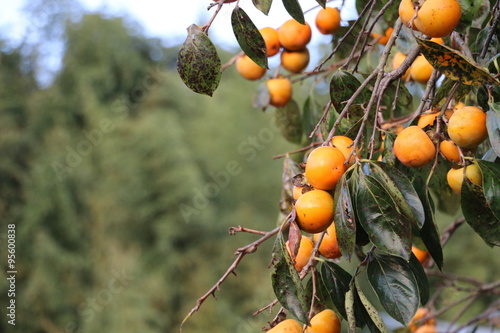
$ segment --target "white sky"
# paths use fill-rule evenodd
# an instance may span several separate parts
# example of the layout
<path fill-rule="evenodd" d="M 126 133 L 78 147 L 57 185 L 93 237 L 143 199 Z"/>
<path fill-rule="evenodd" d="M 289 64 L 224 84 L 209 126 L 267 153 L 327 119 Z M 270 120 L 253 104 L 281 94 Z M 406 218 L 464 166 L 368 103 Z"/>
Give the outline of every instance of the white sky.
<path fill-rule="evenodd" d="M 186 36 L 186 30 L 191 24 L 204 25 L 215 11 L 215 7 L 207 11 L 208 6 L 212 0 L 138 0 L 79 0 L 86 11 L 99 12 L 114 16 L 125 16 L 139 24 L 143 28 L 145 36 L 159 38 L 164 41 L 166 46 L 174 46 L 182 43 Z M 33 24 L 29 25 L 26 19 L 22 15 L 22 8 L 31 0 L 17 0 L 15 1 L 2 1 L 0 12 L 0 37 L 9 39 L 14 46 L 23 39 L 28 28 L 33 29 Z M 238 47 L 230 22 L 231 13 L 236 4 L 224 4 L 208 33 L 217 47 L 230 48 L 235 51 Z M 240 0 L 239 4 L 247 13 L 258 28 L 269 26 L 277 28 L 284 22 L 291 18 L 284 8 L 281 0 L 274 0 L 268 16 L 265 15 L 253 6 L 252 0 Z M 314 27 L 314 20 L 316 13 L 320 8 L 315 0 L 298 0 L 304 11 L 315 8 L 304 16 L 313 29 L 313 35 L 310 46 L 330 42 L 330 37 L 321 35 Z M 47 73 L 39 73 L 39 75 L 47 75 L 47 79 L 38 78 L 49 83 L 51 74 L 56 71 L 60 65 L 62 47 L 57 45 L 51 45 L 46 48 L 48 53 L 42 55 Z M 341 13 L 343 20 L 354 20 L 356 13 L 353 0 L 347 0 Z M 327 4 L 331 7 L 340 6 L 341 0 L 333 0 Z M 57 4 L 59 0 L 44 0 L 48 3 Z"/>
<path fill-rule="evenodd" d="M 181 43 L 186 35 L 186 28 L 194 23 L 201 25 L 205 24 L 216 8 L 207 11 L 207 7 L 211 0 L 185 0 L 175 1 L 175 6 L 172 0 L 80 0 L 84 8 L 90 11 L 97 11 L 118 16 L 127 16 L 138 22 L 144 29 L 147 36 L 162 38 L 169 44 Z M 6 1 L 2 4 L 0 12 L 0 35 L 18 40 L 22 37 L 26 27 L 26 22 L 21 19 L 20 13 L 23 6 L 30 0 L 18 0 L 16 1 Z M 254 7 L 251 0 L 240 0 L 240 7 L 246 11 L 258 28 L 269 26 L 277 28 L 282 23 L 290 17 L 283 7 L 281 0 L 274 0 L 268 17 Z M 225 4 L 214 22 L 210 31 L 211 37 L 217 42 L 230 46 L 237 46 L 230 24 L 230 14 L 236 3 Z M 319 6 L 315 0 L 299 0 L 304 11 Z M 314 17 L 318 8 L 306 14 L 306 20 L 314 26 Z M 330 2 L 328 6 L 339 6 L 340 0 Z M 317 33 L 313 37 L 313 41 L 325 38 Z M 350 11 L 346 10 L 341 13 L 347 19 Z M 58 0 L 53 0 L 56 5 Z"/>

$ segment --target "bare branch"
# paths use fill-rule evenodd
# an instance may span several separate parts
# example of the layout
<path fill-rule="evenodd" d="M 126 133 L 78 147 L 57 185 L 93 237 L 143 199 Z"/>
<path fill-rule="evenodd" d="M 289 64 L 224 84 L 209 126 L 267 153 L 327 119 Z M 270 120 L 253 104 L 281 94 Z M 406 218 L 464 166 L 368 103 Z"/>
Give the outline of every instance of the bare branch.
<path fill-rule="evenodd" d="M 267 232 L 261 237 L 255 241 L 243 247 L 238 249 L 235 253 L 237 257 L 222 276 L 213 287 L 208 290 L 203 296 L 198 299 L 197 303 L 183 320 L 180 326 L 180 332 L 182 332 L 182 328 L 184 324 L 195 312 L 199 310 L 201 306 L 211 294 L 215 299 L 215 292 L 220 290 L 220 287 L 230 274 L 234 274 L 235 270 L 245 255 L 255 252 L 261 244 L 278 233 L 279 231 L 284 229 L 288 226 L 290 222 L 290 218 L 291 214 L 288 215 L 285 222 L 281 225 L 272 230 Z"/>

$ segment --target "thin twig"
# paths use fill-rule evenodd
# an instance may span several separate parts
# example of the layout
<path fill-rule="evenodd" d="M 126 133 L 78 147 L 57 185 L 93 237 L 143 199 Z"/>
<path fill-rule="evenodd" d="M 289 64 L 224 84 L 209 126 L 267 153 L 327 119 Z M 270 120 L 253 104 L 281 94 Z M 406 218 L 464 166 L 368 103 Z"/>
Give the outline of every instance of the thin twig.
<path fill-rule="evenodd" d="M 485 41 L 479 57 L 479 58 L 483 59 L 486 55 L 487 50 L 492 38 L 496 31 L 496 28 L 499 22 L 500 18 L 500 12 L 499 3 L 498 0 L 492 12 L 495 12 L 495 17 L 489 32 Z"/>
<path fill-rule="evenodd" d="M 441 246 L 444 247 L 450 238 L 459 227 L 465 222 L 465 218 L 461 218 L 457 219 L 450 224 L 442 233 L 440 243 L 441 241 Z"/>
<path fill-rule="evenodd" d="M 230 235 L 234 235 L 238 232 L 244 232 L 254 234 L 265 235 L 268 233 L 265 231 L 261 231 L 247 228 L 240 225 L 237 227 L 231 227 L 227 230 Z"/>
<path fill-rule="evenodd" d="M 491 315 L 497 313 L 500 309 L 500 300 L 498 300 L 494 302 L 485 311 L 474 317 L 462 325 L 458 327 L 453 331 L 450 333 L 457 333 L 461 331 L 464 328 L 488 318 Z"/>
<path fill-rule="evenodd" d="M 373 71 L 363 82 L 360 86 L 349 99 L 343 109 L 335 123 L 330 131 L 328 136 L 325 141 L 325 143 L 331 141 L 331 139 L 334 135 L 337 128 L 340 124 L 341 120 L 348 114 L 349 110 L 349 109 L 354 103 L 355 99 L 360 95 L 364 88 L 366 88 L 370 82 L 377 73 L 377 71 Z"/>
<path fill-rule="evenodd" d="M 222 64 L 220 70 L 221 72 L 235 63 L 237 59 L 245 55 L 243 51 L 241 51 L 234 56 L 227 62 L 224 64 Z"/>
<path fill-rule="evenodd" d="M 376 2 L 377 1 L 370 1 L 370 3 L 365 5 L 365 6 L 369 6 L 368 17 L 364 22 L 361 28 L 361 31 L 355 40 L 355 41 L 350 54 L 346 62 L 345 66 L 348 66 L 356 49 L 360 41 L 363 36 L 365 31 L 368 24 L 369 18 L 371 15 L 375 6 Z M 365 39 L 366 42 L 368 39 L 368 35 Z M 360 51 L 362 51 L 364 47 L 362 47 Z M 356 71 L 356 67 L 355 69 L 352 71 Z"/>
<path fill-rule="evenodd" d="M 279 159 L 291 154 L 294 154 L 309 150 L 311 148 L 313 148 L 322 144 L 319 142 L 312 142 L 312 143 L 308 145 L 295 150 L 290 151 L 286 153 L 279 154 L 272 157 L 272 159 Z"/>
<path fill-rule="evenodd" d="M 261 313 L 267 309 L 269 308 L 270 310 L 270 312 L 272 312 L 272 308 L 278 303 L 278 300 L 276 299 L 274 299 L 271 303 L 264 307 L 254 312 L 252 315 L 255 316 Z"/>
<path fill-rule="evenodd" d="M 323 239 L 324 235 L 327 231 L 326 229 L 325 231 L 321 232 L 317 241 L 314 247 L 310 257 L 307 263 L 299 274 L 299 278 L 302 280 L 304 279 L 311 268 L 314 264 L 317 253 L 318 255 L 319 247 Z"/>
<path fill-rule="evenodd" d="M 318 130 L 322 123 L 325 121 L 329 111 L 332 105 L 332 101 L 330 100 L 329 100 L 325 107 L 322 115 L 320 119 L 312 131 L 309 135 L 308 138 L 312 138 L 314 135 Z"/>
<path fill-rule="evenodd" d="M 216 10 L 210 19 L 202 28 L 202 29 L 208 36 L 209 27 L 210 29 L 211 25 L 220 11 L 223 5 L 225 0 L 220 0 L 217 2 L 217 6 Z M 209 9 L 211 8 L 210 6 Z"/>
<path fill-rule="evenodd" d="M 308 318 L 312 318 L 314 310 L 315 299 L 316 297 L 316 277 L 314 271 L 314 267 L 311 267 L 311 271 L 312 287 L 312 291 L 310 308 Z"/>
<path fill-rule="evenodd" d="M 420 102 L 419 105 L 414 113 L 415 117 L 421 114 L 424 110 L 431 109 L 429 108 L 433 105 L 430 105 L 434 96 L 431 97 L 432 92 L 435 90 L 435 85 L 440 75 L 440 72 L 434 69 L 432 72 L 431 76 L 428 81 L 424 92 Z"/>
<path fill-rule="evenodd" d="M 368 6 L 365 6 L 360 14 L 356 20 L 344 35 L 340 39 L 337 45 L 327 57 L 315 68 L 313 72 L 315 72 L 321 70 L 321 69 L 325 63 L 329 61 L 335 54 L 343 43 L 352 32 L 357 25 L 362 19 L 368 9 Z"/>
<path fill-rule="evenodd" d="M 230 274 L 234 274 L 235 270 L 245 255 L 255 252 L 261 244 L 278 233 L 289 225 L 290 221 L 290 216 L 293 214 L 289 214 L 283 224 L 270 231 L 266 233 L 261 237 L 255 241 L 239 249 L 234 253 L 238 256 L 236 258 L 223 275 L 212 288 L 209 289 L 203 296 L 198 299 L 197 303 L 183 320 L 180 326 L 180 332 L 182 332 L 183 325 L 195 312 L 199 310 L 201 306 L 211 294 L 215 299 L 215 292 L 220 290 L 220 287 Z"/>
<path fill-rule="evenodd" d="M 476 293 L 474 294 L 473 294 L 471 298 L 465 303 L 452 320 L 450 320 L 447 330 L 448 331 L 452 330 L 451 329 L 455 324 L 470 307 L 477 299 L 479 296 L 480 295 Z"/>

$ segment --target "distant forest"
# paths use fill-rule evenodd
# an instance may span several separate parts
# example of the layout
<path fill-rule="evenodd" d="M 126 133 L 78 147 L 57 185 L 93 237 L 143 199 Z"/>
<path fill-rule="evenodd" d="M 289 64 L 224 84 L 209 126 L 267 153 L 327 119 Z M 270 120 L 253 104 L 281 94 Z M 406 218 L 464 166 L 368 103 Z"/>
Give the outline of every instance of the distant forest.
<path fill-rule="evenodd" d="M 24 44 L 14 49 L 6 49 L 7 41 L 0 41 L 0 198 L 0 244 L 6 245 L 7 225 L 14 224 L 16 232 L 16 326 L 10 326 L 4 317 L 0 322 L 0 332 L 176 332 L 180 323 L 196 302 L 220 277 L 232 261 L 235 249 L 254 240 L 251 235 L 228 236 L 228 227 L 242 225 L 267 231 L 278 224 L 283 160 L 271 158 L 296 148 L 273 129 L 273 110 L 261 111 L 252 107 L 252 95 L 258 85 L 241 79 L 232 67 L 226 70 L 220 87 L 213 98 L 196 95 L 183 85 L 175 69 L 178 47 L 166 50 L 157 39 L 149 39 L 127 28 L 122 19 L 87 13 L 74 20 L 71 13 L 55 13 L 44 34 L 57 31 L 64 42 L 62 66 L 48 87 L 40 87 L 36 81 L 39 45 Z M 252 313 L 273 301 L 269 265 L 272 244 L 264 244 L 237 269 L 238 277 L 230 277 L 217 295 L 218 301 L 211 299 L 184 325 L 184 332 L 258 332 L 274 314 L 264 313 L 254 318 Z M 450 243 L 447 267 L 458 272 L 475 270 L 477 279 L 499 276 L 498 256 L 491 255 L 488 263 L 476 260 L 477 248 L 484 252 L 483 242 L 465 227 L 459 233 L 463 242 Z M 0 282 L 1 306 L 5 310 L 9 285 L 3 256 Z M 464 259 L 475 267 L 459 265 Z M 226 60 L 234 55 L 221 53 Z"/>

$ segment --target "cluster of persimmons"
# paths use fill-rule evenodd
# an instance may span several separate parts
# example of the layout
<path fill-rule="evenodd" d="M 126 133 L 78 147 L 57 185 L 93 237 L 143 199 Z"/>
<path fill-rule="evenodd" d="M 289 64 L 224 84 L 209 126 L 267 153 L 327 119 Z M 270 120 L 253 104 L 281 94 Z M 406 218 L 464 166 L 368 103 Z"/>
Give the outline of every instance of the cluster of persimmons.
<path fill-rule="evenodd" d="M 395 156 L 405 165 L 409 167 L 422 167 L 433 161 L 438 150 L 441 156 L 450 162 L 452 166 L 447 175 L 447 182 L 455 193 L 460 194 L 462 186 L 464 175 L 472 182 L 480 186 L 482 185 L 482 175 L 479 167 L 476 162 L 464 158 L 464 156 L 472 154 L 476 151 L 478 146 L 488 137 L 486 122 L 486 113 L 480 108 L 476 106 L 465 106 L 462 102 L 458 102 L 454 108 L 447 109 L 443 112 L 439 110 L 429 110 L 419 116 L 417 124 L 403 129 L 397 136 L 393 148 Z M 437 127 L 441 130 L 436 132 Z"/>
<path fill-rule="evenodd" d="M 304 71 L 308 65 L 310 60 L 310 54 L 307 46 L 311 39 L 312 35 L 312 29 L 309 23 L 302 24 L 292 18 L 282 24 L 278 29 L 270 27 L 265 27 L 259 30 L 264 40 L 267 50 L 267 56 L 270 57 L 280 54 L 280 66 L 290 73 L 300 73 Z M 275 77 L 267 80 L 266 83 L 270 96 L 270 104 L 277 107 L 285 106 L 290 100 L 292 96 L 292 83 L 287 77 Z M 320 10 L 316 16 L 315 25 L 319 32 L 326 35 L 333 34 L 339 30 L 341 21 L 340 12 L 338 8 L 327 7 Z M 239 74 L 244 78 L 250 80 L 259 80 L 266 74 L 267 69 L 260 66 L 246 55 L 242 55 L 236 61 L 236 68 Z"/>
<path fill-rule="evenodd" d="M 405 128 L 399 127 L 394 130 L 397 135 L 392 148 L 395 157 L 404 165 L 411 168 L 421 168 L 440 158 L 448 160 L 452 166 L 447 175 L 448 184 L 455 193 L 460 194 L 464 177 L 481 187 L 482 177 L 480 169 L 471 157 L 479 145 L 488 137 L 485 112 L 479 107 L 456 101 L 444 107 L 434 108 L 421 114 Z M 319 255 L 329 259 L 336 259 L 342 256 L 338 245 L 334 220 L 334 199 L 332 195 L 337 183 L 349 167 L 361 157 L 360 150 L 349 137 L 337 135 L 328 142 L 311 150 L 305 159 L 302 185 L 294 186 L 293 194 L 297 225 L 303 233 L 297 253 L 292 253 L 287 241 L 287 247 L 296 269 L 299 273 L 310 260 L 314 247 L 323 235 L 318 248 Z M 461 16 L 459 0 L 426 0 L 417 4 L 411 0 L 400 0 L 399 16 L 406 27 L 422 33 L 438 44 L 456 28 Z M 291 73 L 301 73 L 309 65 L 309 51 L 307 47 L 313 33 L 309 24 L 301 24 L 292 19 L 284 23 L 277 29 L 267 27 L 260 30 L 266 45 L 269 58 L 281 53 L 281 67 Z M 292 97 L 292 84 L 288 77 L 279 76 L 265 80 L 270 94 L 270 104 L 277 107 L 285 106 Z M 305 332 L 314 333 L 339 333 L 341 324 L 333 310 L 324 310 L 313 317 Z M 341 26 L 340 10 L 326 7 L 318 12 L 315 23 L 318 31 L 323 34 L 335 34 Z M 401 78 L 405 81 L 413 81 L 426 85 L 434 69 L 423 55 L 419 55 Z M 264 77 L 267 70 L 257 65 L 244 54 L 236 60 L 236 67 L 241 76 L 249 80 L 258 80 Z M 409 326 L 411 332 L 424 333 L 436 332 L 434 319 L 422 308 L 417 313 Z M 269 331 L 273 333 L 290 332 L 302 332 L 303 325 L 292 318 L 283 321 Z M 383 35 L 371 34 L 379 44 L 386 45 L 394 30 L 390 26 Z M 413 247 L 413 252 L 421 263 L 425 264 L 428 258 L 428 251 Z M 392 58 L 393 69 L 398 68 L 407 56 L 397 51 Z"/>

